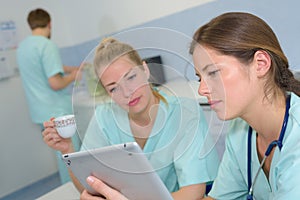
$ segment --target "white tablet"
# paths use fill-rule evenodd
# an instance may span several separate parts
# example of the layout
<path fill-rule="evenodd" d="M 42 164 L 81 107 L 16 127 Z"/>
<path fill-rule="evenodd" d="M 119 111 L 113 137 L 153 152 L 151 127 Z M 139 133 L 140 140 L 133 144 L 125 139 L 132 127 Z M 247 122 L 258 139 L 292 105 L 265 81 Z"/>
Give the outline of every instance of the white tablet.
<path fill-rule="evenodd" d="M 86 178 L 90 175 L 96 176 L 107 184 L 119 191 L 131 200 L 166 200 L 173 199 L 170 193 L 154 170 L 138 144 L 134 142 L 130 143 L 127 143 L 104 147 L 90 150 L 61 155 L 66 164 L 84 187 L 92 194 L 97 194 L 86 182 Z"/>

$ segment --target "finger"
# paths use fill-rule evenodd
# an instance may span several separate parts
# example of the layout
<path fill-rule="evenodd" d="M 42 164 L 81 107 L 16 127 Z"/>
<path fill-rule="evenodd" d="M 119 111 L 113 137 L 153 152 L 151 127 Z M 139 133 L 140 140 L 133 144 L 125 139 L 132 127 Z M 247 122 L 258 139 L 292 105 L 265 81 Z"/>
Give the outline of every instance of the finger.
<path fill-rule="evenodd" d="M 47 127 L 42 133 L 43 137 L 44 137 L 50 134 L 54 134 L 58 135 L 58 134 L 55 128 L 51 127 Z"/>
<path fill-rule="evenodd" d="M 43 125 L 45 129 L 49 127 L 53 128 L 55 126 L 53 121 L 47 121 L 43 123 Z"/>
<path fill-rule="evenodd" d="M 48 128 L 46 132 L 46 129 L 43 133 L 43 139 L 44 141 L 47 145 L 52 147 L 57 146 L 56 143 L 58 143 L 62 141 L 62 139 L 57 133 L 55 129 L 52 129 Z"/>
<path fill-rule="evenodd" d="M 127 200 L 121 193 L 113 189 L 104 183 L 100 180 L 92 176 L 89 176 L 87 179 L 87 183 L 96 191 L 103 195 L 106 199 L 115 200 Z"/>
<path fill-rule="evenodd" d="M 50 140 L 57 142 L 61 141 L 63 139 L 56 133 L 51 133 L 44 135 L 44 140 L 48 141 L 52 141 Z"/>
<path fill-rule="evenodd" d="M 85 190 L 81 193 L 80 198 L 80 200 L 100 200 L 105 199 L 98 196 L 94 196 L 90 194 Z"/>
<path fill-rule="evenodd" d="M 60 141 L 59 140 L 54 138 L 55 137 L 50 136 L 52 135 L 51 134 L 47 135 L 44 137 L 44 141 L 48 146 L 53 147 L 57 146 L 57 145 Z"/>

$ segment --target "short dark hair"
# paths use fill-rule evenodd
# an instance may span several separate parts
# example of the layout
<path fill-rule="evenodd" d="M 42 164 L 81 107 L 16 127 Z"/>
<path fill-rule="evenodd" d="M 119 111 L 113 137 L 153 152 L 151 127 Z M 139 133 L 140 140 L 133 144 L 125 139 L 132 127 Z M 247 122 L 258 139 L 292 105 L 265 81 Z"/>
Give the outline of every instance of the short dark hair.
<path fill-rule="evenodd" d="M 28 14 L 27 21 L 32 31 L 33 30 L 37 28 L 44 28 L 50 23 L 51 19 L 51 18 L 48 12 L 42 9 L 38 8 L 38 9 L 33 10 Z"/>

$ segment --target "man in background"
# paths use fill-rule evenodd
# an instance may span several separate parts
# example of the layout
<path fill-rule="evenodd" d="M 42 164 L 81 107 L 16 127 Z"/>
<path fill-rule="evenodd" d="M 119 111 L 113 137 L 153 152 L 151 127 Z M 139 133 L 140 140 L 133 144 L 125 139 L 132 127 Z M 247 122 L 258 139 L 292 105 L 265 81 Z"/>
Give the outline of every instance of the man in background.
<path fill-rule="evenodd" d="M 48 120 L 53 117 L 56 117 L 68 114 L 72 114 L 72 106 L 71 95 L 67 88 L 77 77 L 81 77 L 79 71 L 79 67 L 65 66 L 62 63 L 60 56 L 58 47 L 50 40 L 51 34 L 51 19 L 49 13 L 42 9 L 35 9 L 30 12 L 27 18 L 28 23 L 32 31 L 32 34 L 23 40 L 19 45 L 17 52 L 17 60 L 22 81 L 29 107 L 29 110 L 32 121 L 43 129 L 43 122 Z M 60 173 L 61 182 L 64 183 L 70 180 L 66 167 L 62 161 L 60 153 L 56 152 L 57 153 L 59 173 Z"/>

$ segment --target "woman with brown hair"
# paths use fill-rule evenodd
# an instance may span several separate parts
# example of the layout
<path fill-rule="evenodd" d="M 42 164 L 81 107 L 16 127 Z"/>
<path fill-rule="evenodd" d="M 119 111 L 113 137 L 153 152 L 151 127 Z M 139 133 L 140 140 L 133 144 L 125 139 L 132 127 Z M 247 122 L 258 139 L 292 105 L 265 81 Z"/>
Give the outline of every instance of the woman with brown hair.
<path fill-rule="evenodd" d="M 294 79 L 292 72 L 288 69 L 289 64 L 272 29 L 260 18 L 249 13 L 233 12 L 220 15 L 201 27 L 195 32 L 190 50 L 193 57 L 196 72 L 200 80 L 199 94 L 206 96 L 211 107 L 221 120 L 232 120 L 232 124 L 226 139 L 226 149 L 219 170 L 218 175 L 209 194 L 209 199 L 297 199 L 300 195 L 300 107 L 300 82 Z"/>

